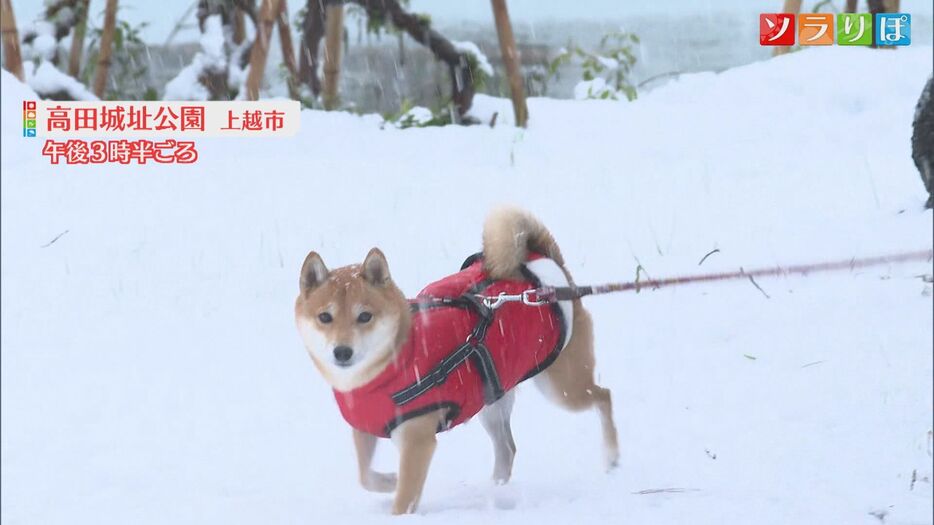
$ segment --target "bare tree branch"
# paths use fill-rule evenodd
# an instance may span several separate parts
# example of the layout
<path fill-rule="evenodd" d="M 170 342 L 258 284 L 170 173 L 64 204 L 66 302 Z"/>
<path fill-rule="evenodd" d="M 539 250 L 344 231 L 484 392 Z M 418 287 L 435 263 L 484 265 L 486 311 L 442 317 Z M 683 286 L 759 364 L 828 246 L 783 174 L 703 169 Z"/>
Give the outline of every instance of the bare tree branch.
<path fill-rule="evenodd" d="M 446 38 L 431 27 L 427 20 L 403 9 L 398 0 L 347 0 L 364 8 L 369 18 L 380 20 L 387 20 L 431 51 L 436 58 L 447 65 L 451 76 L 451 96 L 458 116 L 462 116 L 470 109 L 475 91 L 475 84 L 467 54 L 459 50 Z M 306 13 L 303 23 L 303 36 L 300 48 L 300 75 L 302 82 L 308 86 L 317 97 L 321 92 L 321 82 L 318 77 L 320 44 L 325 32 L 325 8 L 328 4 L 339 3 L 339 0 L 308 0 Z"/>
<path fill-rule="evenodd" d="M 463 116 L 470 108 L 475 91 L 475 86 L 467 55 L 459 50 L 446 38 L 432 28 L 426 20 L 404 10 L 397 0 L 350 0 L 364 8 L 370 17 L 376 17 L 387 18 L 394 26 L 410 35 L 413 39 L 427 47 L 440 60 L 448 65 L 451 78 L 452 100 L 459 116 Z"/>

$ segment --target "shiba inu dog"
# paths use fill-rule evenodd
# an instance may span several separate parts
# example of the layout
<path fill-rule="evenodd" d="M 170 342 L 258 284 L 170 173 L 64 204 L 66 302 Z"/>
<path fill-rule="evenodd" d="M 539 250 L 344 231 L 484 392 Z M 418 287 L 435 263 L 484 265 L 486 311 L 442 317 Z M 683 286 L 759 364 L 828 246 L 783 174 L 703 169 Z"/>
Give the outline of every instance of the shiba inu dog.
<path fill-rule="evenodd" d="M 391 512 L 398 514 L 415 512 L 436 444 L 436 434 L 478 414 L 494 445 L 493 480 L 500 484 L 509 481 L 516 448 L 510 426 L 515 384 L 531 377 L 547 398 L 565 409 L 576 411 L 597 408 L 602 426 L 606 467 L 617 464 L 618 448 L 610 391 L 595 384 L 592 320 L 579 300 L 538 306 L 514 302 L 494 311 L 473 298 L 478 293 L 510 293 L 543 284 L 565 286 L 573 284 L 555 240 L 545 227 L 530 214 L 510 207 L 491 212 L 483 229 L 483 254 L 469 259 L 462 271 L 427 287 L 414 301 L 409 301 L 392 281 L 387 260 L 381 251 L 374 247 L 360 264 L 329 270 L 316 252 L 308 253 L 300 272 L 300 292 L 295 304 L 295 319 L 300 336 L 316 368 L 333 389 L 342 413 L 353 429 L 360 482 L 365 489 L 378 492 L 396 492 Z M 399 475 L 375 472 L 370 467 L 378 437 L 389 437 L 400 451 Z"/>

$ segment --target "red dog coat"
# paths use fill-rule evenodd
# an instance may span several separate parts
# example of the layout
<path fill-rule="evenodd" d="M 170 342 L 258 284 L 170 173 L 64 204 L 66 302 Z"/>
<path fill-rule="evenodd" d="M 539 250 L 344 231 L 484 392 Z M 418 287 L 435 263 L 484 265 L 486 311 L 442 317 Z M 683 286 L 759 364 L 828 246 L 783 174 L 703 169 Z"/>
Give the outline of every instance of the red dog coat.
<path fill-rule="evenodd" d="M 541 372 L 555 360 L 570 336 L 571 310 L 569 303 L 529 306 L 519 302 L 507 302 L 494 311 L 484 306 L 473 294 L 495 296 L 501 293 L 514 294 L 543 285 L 567 285 L 566 280 L 555 262 L 534 254 L 522 268 L 523 280 L 491 280 L 483 270 L 482 259 L 479 254 L 468 259 L 461 271 L 429 285 L 410 301 L 413 313 L 409 335 L 395 359 L 375 378 L 365 385 L 347 392 L 333 391 L 345 421 L 358 430 L 387 438 L 394 428 L 408 419 L 439 409 L 447 409 L 447 420 L 438 430 L 446 430 L 467 420 L 521 382 Z"/>

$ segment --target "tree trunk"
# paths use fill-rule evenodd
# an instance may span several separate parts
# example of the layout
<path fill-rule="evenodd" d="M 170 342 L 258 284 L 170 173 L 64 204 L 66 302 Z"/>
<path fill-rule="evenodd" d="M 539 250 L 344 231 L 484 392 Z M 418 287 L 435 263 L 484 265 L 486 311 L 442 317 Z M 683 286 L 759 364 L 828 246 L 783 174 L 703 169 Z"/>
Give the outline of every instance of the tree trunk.
<path fill-rule="evenodd" d="M 234 24 L 236 24 L 236 11 L 240 11 L 245 19 L 249 19 L 255 30 L 260 24 L 257 16 L 256 9 L 255 0 L 232 0 L 233 5 L 236 9 L 234 15 Z M 244 70 L 249 64 L 252 54 L 253 46 L 256 40 L 254 34 L 254 39 L 239 53 L 239 57 L 236 58 L 238 66 Z M 246 27 L 244 23 L 241 43 L 246 40 Z M 258 35 L 258 30 L 254 32 Z M 236 32 L 236 27 L 233 31 Z"/>
<path fill-rule="evenodd" d="M 308 86 L 315 97 L 321 94 L 321 84 L 318 75 L 320 43 L 324 35 L 324 19 L 325 15 L 324 6 L 325 0 L 307 0 L 305 17 L 303 23 L 302 40 L 299 53 L 299 75 L 302 83 Z"/>
<path fill-rule="evenodd" d="M 338 91 L 344 29 L 343 24 L 343 4 L 329 4 L 326 8 L 325 22 L 326 26 L 325 33 L 324 66 L 324 83 L 322 97 L 325 109 L 330 110 L 337 108 L 339 104 L 339 95 Z"/>
<path fill-rule="evenodd" d="M 886 12 L 885 7 L 883 0 L 868 0 L 867 3 L 869 12 L 874 15 L 880 13 Z"/>
<path fill-rule="evenodd" d="M 93 91 L 98 98 L 103 98 L 109 73 L 109 69 L 111 62 L 113 42 L 116 23 L 117 0 L 107 0 L 105 11 L 104 24 L 101 37 L 98 62 L 93 85 Z"/>
<path fill-rule="evenodd" d="M 855 13 L 857 9 L 857 0 L 846 0 L 846 2 L 844 10 L 845 13 Z"/>
<path fill-rule="evenodd" d="M 792 13 L 796 15 L 800 12 L 802 5 L 802 0 L 785 0 L 781 13 Z M 779 46 L 774 48 L 773 56 L 777 56 L 788 53 L 790 50 L 790 46 Z M 790 30 L 795 31 L 796 27 L 791 27 Z"/>
<path fill-rule="evenodd" d="M 259 96 L 260 85 L 264 75 L 272 31 L 279 11 L 280 0 L 263 0 L 261 5 L 256 28 L 256 35 L 252 47 L 250 61 L 250 68 L 246 82 L 246 95 L 248 100 L 257 100 Z"/>
<path fill-rule="evenodd" d="M 2 41 L 4 56 L 4 61 L 8 70 L 21 81 L 24 81 L 24 76 L 18 32 L 12 7 L 11 0 L 0 0 L 0 32 L 2 32 Z"/>
<path fill-rule="evenodd" d="M 404 67 L 406 62 L 405 38 L 404 34 L 400 33 L 398 35 L 398 42 L 397 40 L 398 45 L 399 63 L 400 66 Z"/>
<path fill-rule="evenodd" d="M 509 83 L 516 124 L 520 127 L 526 127 L 528 116 L 523 80 L 520 68 L 520 63 L 506 3 L 506 0 L 491 0 L 501 51 Z"/>
<path fill-rule="evenodd" d="M 279 16 L 277 18 L 277 29 L 279 33 L 280 41 L 280 45 L 284 62 L 289 74 L 287 82 L 290 96 L 292 99 L 299 100 L 298 88 L 299 84 L 298 72 L 288 15 L 287 0 L 281 0 Z"/>
<path fill-rule="evenodd" d="M 73 33 L 69 57 L 68 74 L 73 77 L 77 78 L 79 76 L 87 24 L 87 18 L 89 6 L 89 0 L 79 0 L 76 6 L 76 17 Z"/>
<path fill-rule="evenodd" d="M 234 44 L 239 45 L 243 43 L 246 38 L 246 28 L 244 11 L 238 7 L 234 7 L 232 39 Z"/>

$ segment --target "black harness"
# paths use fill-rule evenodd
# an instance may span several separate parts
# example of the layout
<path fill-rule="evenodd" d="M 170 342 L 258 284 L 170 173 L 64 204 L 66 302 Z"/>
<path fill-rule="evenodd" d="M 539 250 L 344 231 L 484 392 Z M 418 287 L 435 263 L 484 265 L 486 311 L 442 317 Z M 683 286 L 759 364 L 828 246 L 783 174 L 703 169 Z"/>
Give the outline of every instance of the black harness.
<path fill-rule="evenodd" d="M 432 388 L 443 384 L 458 367 L 471 358 L 478 370 L 484 386 L 484 404 L 491 404 L 505 395 L 490 352 L 484 343 L 487 331 L 494 318 L 494 310 L 486 306 L 472 291 L 455 298 L 434 298 L 413 303 L 411 307 L 414 313 L 437 307 L 452 307 L 472 310 L 479 319 L 465 342 L 457 348 L 426 374 L 410 385 L 392 395 L 392 400 L 400 407 L 412 401 Z M 485 288 L 490 282 L 479 283 Z"/>

